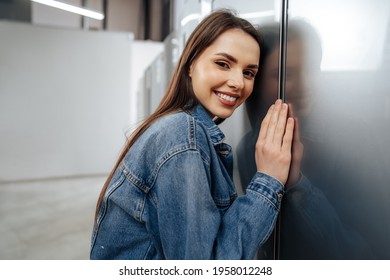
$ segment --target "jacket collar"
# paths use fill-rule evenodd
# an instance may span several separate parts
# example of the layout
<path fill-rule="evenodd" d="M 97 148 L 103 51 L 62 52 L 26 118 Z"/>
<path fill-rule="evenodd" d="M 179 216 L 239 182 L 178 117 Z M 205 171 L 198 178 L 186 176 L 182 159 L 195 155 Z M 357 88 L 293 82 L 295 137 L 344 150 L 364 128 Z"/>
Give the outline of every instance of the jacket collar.
<path fill-rule="evenodd" d="M 199 122 L 206 128 L 211 139 L 214 145 L 217 144 L 221 143 L 225 139 L 225 135 L 224 134 L 221 130 L 214 122 L 204 107 L 200 104 L 198 104 L 192 109 L 191 114 L 195 119 L 195 120 Z"/>

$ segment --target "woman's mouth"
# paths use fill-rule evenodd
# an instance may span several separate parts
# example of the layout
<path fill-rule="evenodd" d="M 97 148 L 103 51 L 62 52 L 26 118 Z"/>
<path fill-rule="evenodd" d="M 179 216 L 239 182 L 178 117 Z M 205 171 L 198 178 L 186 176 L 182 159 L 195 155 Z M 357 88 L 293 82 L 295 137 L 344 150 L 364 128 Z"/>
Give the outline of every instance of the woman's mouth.
<path fill-rule="evenodd" d="M 238 97 L 231 96 L 220 92 L 215 92 L 215 93 L 218 97 L 221 103 L 228 106 L 235 106 L 238 99 Z"/>

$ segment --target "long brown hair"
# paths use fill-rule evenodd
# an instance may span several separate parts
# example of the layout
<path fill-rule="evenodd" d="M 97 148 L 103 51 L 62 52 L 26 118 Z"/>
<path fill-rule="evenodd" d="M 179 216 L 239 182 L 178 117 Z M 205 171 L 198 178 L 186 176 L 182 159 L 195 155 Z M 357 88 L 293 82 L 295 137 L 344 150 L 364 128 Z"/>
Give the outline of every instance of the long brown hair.
<path fill-rule="evenodd" d="M 188 39 L 174 72 L 164 97 L 155 112 L 148 117 L 133 133 L 126 143 L 115 165 L 107 179 L 100 194 L 97 204 L 96 213 L 96 217 L 105 192 L 118 166 L 123 159 L 130 148 L 143 132 L 154 122 L 158 119 L 174 112 L 188 110 L 192 109 L 198 102 L 192 88 L 192 83 L 189 74 L 190 65 L 206 48 L 214 42 L 219 35 L 228 30 L 233 29 L 240 29 L 252 36 L 258 43 L 261 47 L 261 38 L 258 31 L 247 21 L 236 16 L 233 11 L 222 9 L 214 12 L 207 16 L 195 29 Z"/>

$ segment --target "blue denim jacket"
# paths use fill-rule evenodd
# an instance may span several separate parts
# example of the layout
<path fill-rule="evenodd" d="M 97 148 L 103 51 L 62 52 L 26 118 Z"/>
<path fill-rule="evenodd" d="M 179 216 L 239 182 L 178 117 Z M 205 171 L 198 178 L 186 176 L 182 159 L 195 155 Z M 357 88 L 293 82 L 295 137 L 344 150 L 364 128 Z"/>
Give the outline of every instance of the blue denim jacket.
<path fill-rule="evenodd" d="M 257 172 L 247 188 L 246 194 L 238 197 L 232 179 L 232 169 L 233 163 L 231 147 L 223 143 L 224 135 L 202 106 L 198 105 L 190 112 L 180 112 L 161 118 L 142 134 L 131 148 L 116 171 L 104 196 L 93 231 L 90 255 L 91 259 L 253 259 L 257 248 L 267 240 L 273 230 L 284 191 L 284 186 L 277 180 L 265 174 Z"/>

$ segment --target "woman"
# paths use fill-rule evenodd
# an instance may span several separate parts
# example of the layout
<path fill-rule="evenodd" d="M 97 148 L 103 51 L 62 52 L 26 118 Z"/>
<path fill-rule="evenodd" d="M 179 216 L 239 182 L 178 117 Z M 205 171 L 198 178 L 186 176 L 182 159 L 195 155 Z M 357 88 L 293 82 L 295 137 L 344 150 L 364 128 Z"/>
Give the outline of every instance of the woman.
<path fill-rule="evenodd" d="M 232 178 L 232 149 L 223 142 L 224 136 L 216 124 L 229 117 L 251 94 L 260 59 L 260 40 L 258 32 L 251 24 L 228 11 L 213 12 L 201 22 L 189 38 L 174 73 L 166 94 L 156 111 L 135 131 L 125 147 L 103 189 L 98 202 L 96 220 L 92 238 L 91 259 L 252 259 L 258 246 L 266 241 L 273 229 L 288 176 L 291 157 L 291 145 L 293 136 L 294 120 L 287 117 L 287 105 L 278 100 L 272 105 L 263 121 L 256 148 L 257 171 L 249 185 L 246 194 L 237 198 Z"/>

